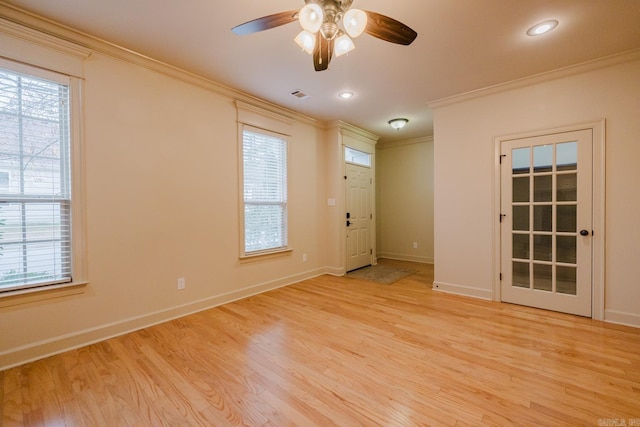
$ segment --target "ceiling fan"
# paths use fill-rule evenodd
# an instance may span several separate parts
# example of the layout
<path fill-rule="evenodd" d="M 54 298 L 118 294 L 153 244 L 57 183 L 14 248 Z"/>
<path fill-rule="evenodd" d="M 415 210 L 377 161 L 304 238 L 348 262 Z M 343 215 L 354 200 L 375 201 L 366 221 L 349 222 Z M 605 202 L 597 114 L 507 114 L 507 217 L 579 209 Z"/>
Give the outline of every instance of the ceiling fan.
<path fill-rule="evenodd" d="M 351 8 L 352 0 L 305 0 L 305 6 L 298 10 L 293 10 L 277 13 L 252 20 L 232 28 L 233 32 L 238 35 L 250 34 L 284 25 L 295 21 L 299 21 L 303 29 L 294 40 L 304 50 L 313 56 L 314 67 L 316 71 L 326 70 L 334 54 L 339 57 L 355 48 L 352 39 L 364 33 L 389 42 L 404 45 L 410 45 L 418 35 L 415 31 L 399 21 L 378 13 Z"/>

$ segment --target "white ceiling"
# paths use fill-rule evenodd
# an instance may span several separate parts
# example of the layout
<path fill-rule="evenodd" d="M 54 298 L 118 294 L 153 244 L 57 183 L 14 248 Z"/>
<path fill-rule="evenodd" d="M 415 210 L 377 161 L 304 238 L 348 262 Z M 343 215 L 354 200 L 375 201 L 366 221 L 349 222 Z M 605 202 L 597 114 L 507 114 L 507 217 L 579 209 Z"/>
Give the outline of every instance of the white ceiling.
<path fill-rule="evenodd" d="M 391 44 L 365 34 L 355 40 L 356 49 L 347 56 L 333 59 L 328 71 L 315 72 L 311 57 L 299 49 L 292 39 L 300 31 L 297 23 L 245 36 L 233 35 L 231 27 L 265 15 L 302 8 L 303 0 L 9 0 L 5 2 L 114 43 L 320 120 L 342 120 L 381 136 L 381 141 L 403 140 L 432 135 L 434 126 L 427 102 L 619 53 L 640 48 L 640 0 L 355 0 L 352 7 L 378 12 L 400 21 L 417 31 L 418 37 L 411 46 Z M 544 36 L 528 37 L 525 32 L 530 26 L 548 19 L 557 19 L 560 23 L 556 30 Z M 410 121 L 405 129 L 395 132 L 386 122 L 394 117 L 407 117 Z M 345 89 L 355 91 L 356 97 L 348 101 L 339 100 L 336 93 Z M 307 99 L 294 98 L 290 93 L 298 89 L 309 94 Z"/>

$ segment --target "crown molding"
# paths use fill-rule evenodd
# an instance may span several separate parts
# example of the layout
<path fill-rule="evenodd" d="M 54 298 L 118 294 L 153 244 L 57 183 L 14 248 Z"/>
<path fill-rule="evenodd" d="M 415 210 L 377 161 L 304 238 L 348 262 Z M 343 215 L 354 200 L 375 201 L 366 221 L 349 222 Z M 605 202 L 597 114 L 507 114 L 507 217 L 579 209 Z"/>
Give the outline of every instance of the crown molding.
<path fill-rule="evenodd" d="M 377 144 L 376 148 L 382 150 L 396 148 L 402 146 L 424 143 L 430 143 L 434 142 L 433 136 L 429 136 L 425 137 L 421 137 L 412 139 L 396 141 L 382 141 Z"/>
<path fill-rule="evenodd" d="M 356 126 L 339 120 L 329 123 L 327 129 L 333 130 L 337 130 L 343 134 L 362 141 L 369 143 L 376 144 L 381 137 Z"/>
<path fill-rule="evenodd" d="M 323 122 L 241 91 L 172 65 L 152 58 L 103 39 L 99 38 L 32 13 L 15 6 L 0 2 L 0 19 L 10 24 L 13 32 L 18 31 L 35 42 L 39 40 L 44 42 L 45 47 L 55 42 L 59 50 L 61 45 L 72 51 L 87 53 L 87 57 L 94 52 L 116 59 L 121 60 L 216 93 L 232 99 L 256 105 L 276 113 L 289 117 L 293 117 L 298 121 L 317 127 L 322 127 Z"/>
<path fill-rule="evenodd" d="M 515 80 L 443 98 L 430 101 L 426 103 L 429 108 L 434 109 L 486 96 L 508 91 L 562 78 L 624 63 L 634 61 L 640 59 L 640 49 L 632 50 L 577 64 Z"/>
<path fill-rule="evenodd" d="M 54 50 L 81 60 L 88 58 L 91 54 L 91 50 L 85 48 L 78 45 L 21 25 L 6 19 L 0 17 L 0 33 Z"/>

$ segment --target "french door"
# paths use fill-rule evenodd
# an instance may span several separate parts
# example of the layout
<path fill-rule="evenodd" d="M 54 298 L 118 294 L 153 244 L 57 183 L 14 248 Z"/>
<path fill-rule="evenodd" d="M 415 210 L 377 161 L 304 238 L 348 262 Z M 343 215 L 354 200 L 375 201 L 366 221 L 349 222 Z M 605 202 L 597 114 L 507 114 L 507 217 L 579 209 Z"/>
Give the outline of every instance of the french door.
<path fill-rule="evenodd" d="M 592 313 L 592 168 L 593 144 L 592 129 L 503 141 L 501 147 L 501 295 L 502 301 L 590 317 Z"/>

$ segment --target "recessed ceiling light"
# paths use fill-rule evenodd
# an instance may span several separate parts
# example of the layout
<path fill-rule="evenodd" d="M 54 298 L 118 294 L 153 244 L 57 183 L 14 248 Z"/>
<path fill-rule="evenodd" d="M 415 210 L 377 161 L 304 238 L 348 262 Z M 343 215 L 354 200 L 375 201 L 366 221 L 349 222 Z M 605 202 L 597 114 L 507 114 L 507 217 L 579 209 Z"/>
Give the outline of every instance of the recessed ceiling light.
<path fill-rule="evenodd" d="M 347 100 L 355 96 L 354 92 L 350 91 L 343 91 L 338 94 L 338 96 L 339 98 Z"/>
<path fill-rule="evenodd" d="M 544 34 L 554 29 L 558 24 L 558 20 L 549 20 L 537 24 L 531 27 L 527 31 L 528 36 L 536 36 Z"/>

